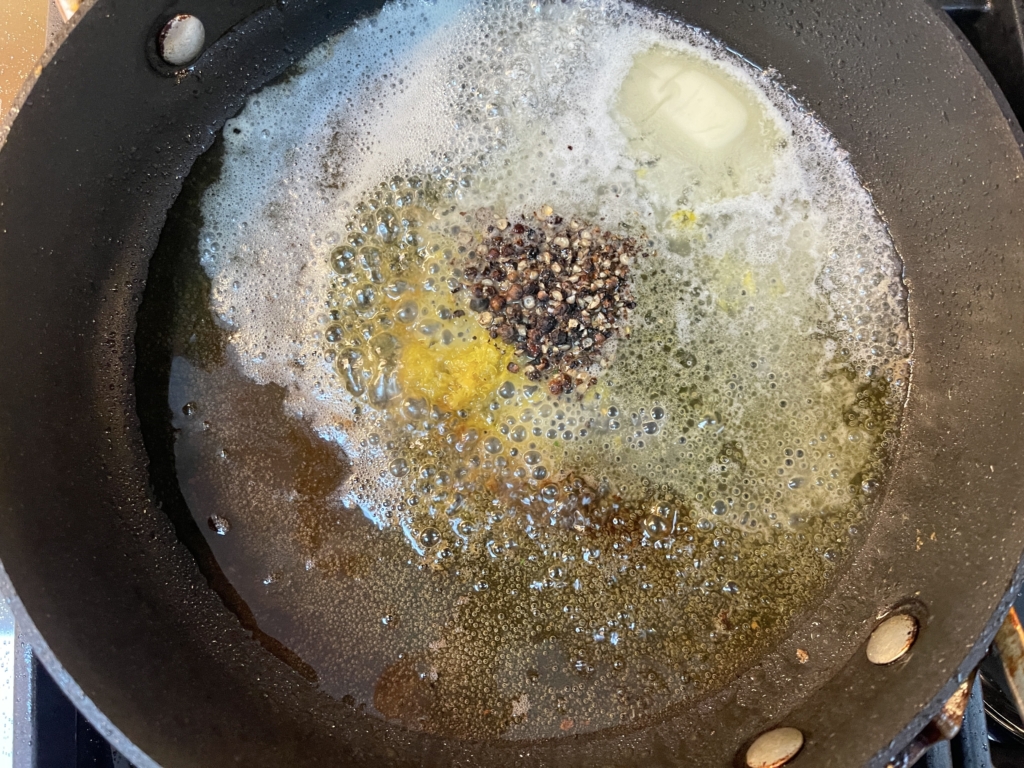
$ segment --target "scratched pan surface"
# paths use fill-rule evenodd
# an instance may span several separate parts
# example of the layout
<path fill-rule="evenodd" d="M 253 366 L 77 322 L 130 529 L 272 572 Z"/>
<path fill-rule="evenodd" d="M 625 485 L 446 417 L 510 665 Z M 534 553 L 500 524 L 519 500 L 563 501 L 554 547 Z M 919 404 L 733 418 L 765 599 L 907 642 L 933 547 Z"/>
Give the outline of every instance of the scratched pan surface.
<path fill-rule="evenodd" d="M 920 728 L 984 651 L 1017 580 L 1024 540 L 1021 463 L 1024 459 L 1024 193 L 1019 131 L 940 13 L 917 0 L 678 1 L 664 9 L 708 30 L 761 66 L 775 67 L 796 98 L 818 114 L 849 154 L 888 225 L 905 264 L 916 350 L 910 398 L 892 480 L 868 539 L 819 605 L 795 623 L 792 635 L 728 686 L 649 727 L 538 743 L 461 743 L 404 731 L 367 717 L 324 695 L 250 633 L 207 582 L 219 579 L 180 521 L 177 530 L 154 496 L 136 408 L 134 329 L 151 255 L 184 176 L 245 98 L 316 44 L 375 7 L 363 2 L 208 0 L 200 5 L 211 45 L 195 66 L 178 78 L 152 63 L 152 38 L 161 21 L 186 8 L 171 0 L 96 0 L 41 72 L 0 150 L 0 553 L 4 588 L 40 655 L 82 710 L 139 766 L 536 765 L 729 766 L 754 735 L 777 722 L 801 728 L 808 741 L 793 766 L 881 765 Z M 870 666 L 861 650 L 879 612 L 909 603 L 922 621 L 922 632 L 907 662 L 890 667 Z M 795 648 L 808 650 L 812 662 L 798 665 Z"/>

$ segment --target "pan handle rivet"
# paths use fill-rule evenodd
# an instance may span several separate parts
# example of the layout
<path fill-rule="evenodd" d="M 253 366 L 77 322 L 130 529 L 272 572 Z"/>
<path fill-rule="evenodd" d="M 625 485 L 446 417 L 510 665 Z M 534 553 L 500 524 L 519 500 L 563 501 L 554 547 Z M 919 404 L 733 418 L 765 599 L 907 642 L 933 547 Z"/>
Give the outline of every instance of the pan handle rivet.
<path fill-rule="evenodd" d="M 896 614 L 888 618 L 876 627 L 869 639 L 866 649 L 867 658 L 872 663 L 878 665 L 885 665 L 890 664 L 903 657 L 911 648 L 917 637 L 919 626 L 917 621 L 914 617 L 907 614 Z"/>
<path fill-rule="evenodd" d="M 804 743 L 804 736 L 800 730 L 790 727 L 781 727 L 761 734 L 748 748 L 746 754 L 746 765 L 750 768 L 777 768 L 789 762 L 800 750 Z"/>
<path fill-rule="evenodd" d="M 187 64 L 197 58 L 202 51 L 205 40 L 205 27 L 197 17 L 187 14 L 179 14 L 170 19 L 161 29 L 157 37 L 157 47 L 159 55 L 164 61 L 173 66 L 179 66 Z"/>

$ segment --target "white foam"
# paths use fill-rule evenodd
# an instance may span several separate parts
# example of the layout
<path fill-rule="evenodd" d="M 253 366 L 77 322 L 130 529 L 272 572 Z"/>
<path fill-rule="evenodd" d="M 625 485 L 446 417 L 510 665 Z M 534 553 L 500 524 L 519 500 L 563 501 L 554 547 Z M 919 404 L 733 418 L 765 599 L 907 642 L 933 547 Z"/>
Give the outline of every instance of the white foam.
<path fill-rule="evenodd" d="M 242 371 L 259 383 L 275 382 L 288 388 L 287 404 L 357 459 L 377 454 L 352 440 L 336 425 L 352 416 L 353 403 L 322 356 L 323 304 L 333 278 L 326 255 L 345 233 L 353 206 L 375 186 L 397 174 L 417 173 L 447 178 L 458 206 L 530 211 L 543 204 L 613 225 L 643 225 L 664 254 L 671 250 L 670 236 L 658 229 L 675 193 L 638 180 L 638 164 L 612 106 L 636 55 L 657 45 L 695 56 L 747 90 L 747 97 L 789 142 L 777 151 L 770 180 L 735 197 L 710 196 L 691 188 L 686 204 L 703 224 L 702 259 L 737 259 L 763 271 L 777 268 L 794 285 L 792 323 L 765 314 L 756 330 L 800 339 L 813 331 L 799 307 L 828 299 L 830 331 L 840 336 L 858 371 L 905 356 L 909 347 L 895 253 L 854 171 L 822 125 L 797 107 L 767 73 L 754 70 L 698 31 L 621 2 L 518 3 L 513 0 L 440 0 L 430 5 L 387 5 L 376 18 L 360 23 L 311 53 L 294 76 L 259 93 L 225 128 L 223 176 L 204 196 L 203 263 L 213 282 L 212 307 L 227 328 Z M 687 317 L 680 313 L 677 325 L 682 343 L 695 342 Z M 677 256 L 681 270 L 696 269 L 699 260 L 693 254 Z M 878 329 L 897 334 L 895 341 L 879 352 Z M 737 333 L 740 326 L 722 325 L 722 334 Z"/>

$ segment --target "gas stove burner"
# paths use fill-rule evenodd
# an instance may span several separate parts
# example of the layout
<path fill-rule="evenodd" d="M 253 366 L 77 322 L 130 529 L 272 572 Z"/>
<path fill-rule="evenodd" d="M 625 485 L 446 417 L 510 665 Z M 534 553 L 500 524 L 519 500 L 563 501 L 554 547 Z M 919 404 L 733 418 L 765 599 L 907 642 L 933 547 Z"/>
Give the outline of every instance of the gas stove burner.
<path fill-rule="evenodd" d="M 1017 0 L 948 0 L 940 3 L 962 32 L 1002 92 L 1019 123 L 1024 115 L 1024 6 Z"/>
<path fill-rule="evenodd" d="M 983 661 L 979 669 L 979 677 L 984 706 L 984 710 L 988 726 L 987 732 L 993 767 L 1000 768 L 1024 765 L 1024 724 L 1011 695 L 1002 665 L 995 654 L 989 654 Z"/>

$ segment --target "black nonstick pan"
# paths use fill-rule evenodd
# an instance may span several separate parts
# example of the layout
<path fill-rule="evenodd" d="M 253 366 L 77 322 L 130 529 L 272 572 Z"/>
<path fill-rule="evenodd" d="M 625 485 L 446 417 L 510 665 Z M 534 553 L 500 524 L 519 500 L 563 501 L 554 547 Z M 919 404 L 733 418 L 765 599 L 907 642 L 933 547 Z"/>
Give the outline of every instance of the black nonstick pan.
<path fill-rule="evenodd" d="M 919 0 L 831 2 L 699 0 L 664 3 L 664 11 L 707 30 L 761 67 L 772 67 L 798 100 L 821 119 L 844 147 L 887 224 L 904 263 L 915 352 L 911 390 L 891 479 L 866 540 L 815 608 L 794 622 L 790 637 L 718 691 L 645 727 L 533 743 L 447 740 L 386 724 L 325 695 L 222 598 L 225 588 L 204 558 L 194 530 L 163 508 L 140 427 L 136 386 L 136 319 L 164 222 L 194 162 L 249 94 L 280 74 L 309 49 L 375 8 L 368 2 L 209 0 L 195 7 L 168 0 L 99 0 L 85 6 L 26 94 L 0 149 L 0 556 L 5 591 L 37 653 L 79 708 L 138 766 L 575 765 L 724 766 L 742 763 L 745 748 L 759 733 L 778 725 L 798 728 L 806 740 L 792 766 L 885 766 L 929 721 L 981 658 L 1020 582 L 1024 534 L 1021 493 L 1024 488 L 1024 165 L 1019 127 L 941 13 Z M 156 34 L 171 15 L 197 13 L 206 25 L 206 49 L 193 65 L 177 70 L 155 57 Z M 880 619 L 895 610 L 913 613 L 921 628 L 910 654 L 894 666 L 869 664 L 863 648 Z M 814 661 L 799 664 L 797 647 Z"/>

